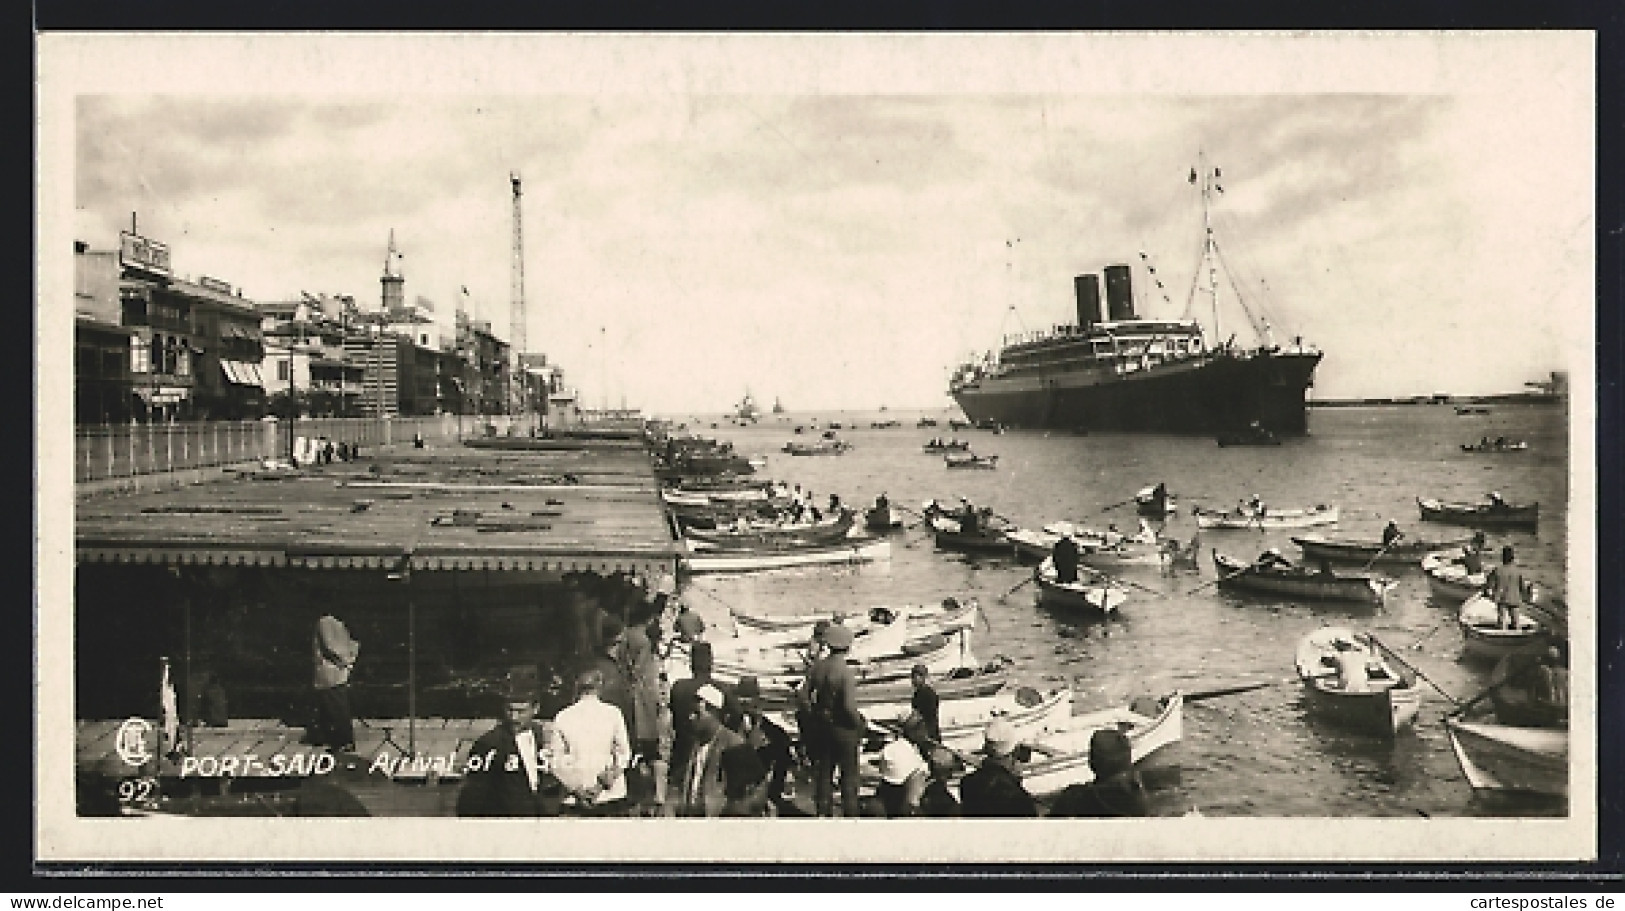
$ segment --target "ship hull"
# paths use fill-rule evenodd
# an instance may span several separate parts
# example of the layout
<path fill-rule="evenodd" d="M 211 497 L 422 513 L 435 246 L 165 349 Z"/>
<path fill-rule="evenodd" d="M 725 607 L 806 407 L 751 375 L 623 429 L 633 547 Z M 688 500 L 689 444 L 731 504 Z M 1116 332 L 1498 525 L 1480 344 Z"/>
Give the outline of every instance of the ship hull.
<path fill-rule="evenodd" d="M 1100 431 L 1207 434 L 1248 427 L 1254 421 L 1277 433 L 1297 435 L 1307 433 L 1306 393 L 1321 355 L 1317 352 L 1260 354 L 1244 357 L 1223 355 L 1161 364 L 1125 374 L 1094 364 L 1044 373 L 985 377 L 953 390 L 952 396 L 972 422 L 995 421 L 1009 427 Z"/>

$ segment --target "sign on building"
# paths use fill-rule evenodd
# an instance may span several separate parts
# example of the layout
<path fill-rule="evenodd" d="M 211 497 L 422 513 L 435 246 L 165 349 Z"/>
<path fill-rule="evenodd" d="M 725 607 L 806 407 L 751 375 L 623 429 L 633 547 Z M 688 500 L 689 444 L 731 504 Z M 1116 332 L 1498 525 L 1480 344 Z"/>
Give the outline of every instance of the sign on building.
<path fill-rule="evenodd" d="M 233 294 L 233 286 L 228 282 L 208 276 L 200 276 L 197 281 L 199 285 L 210 290 L 229 296 Z"/>
<path fill-rule="evenodd" d="M 133 268 L 167 277 L 170 273 L 170 251 L 167 245 L 130 232 L 120 232 L 120 266 L 128 268 Z"/>

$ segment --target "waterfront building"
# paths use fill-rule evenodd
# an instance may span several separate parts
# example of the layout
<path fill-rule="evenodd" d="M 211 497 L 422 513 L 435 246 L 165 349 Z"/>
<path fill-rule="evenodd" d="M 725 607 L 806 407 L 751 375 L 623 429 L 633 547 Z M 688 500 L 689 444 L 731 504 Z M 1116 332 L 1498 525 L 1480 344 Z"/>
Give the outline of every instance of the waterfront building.
<path fill-rule="evenodd" d="M 263 410 L 264 388 L 258 369 L 264 349 L 256 307 L 228 283 L 204 276 L 195 282 L 171 273 L 169 246 L 131 232 L 121 232 L 118 251 L 92 250 L 87 242 L 75 242 L 76 420 L 86 422 L 222 419 L 254 417 Z"/>

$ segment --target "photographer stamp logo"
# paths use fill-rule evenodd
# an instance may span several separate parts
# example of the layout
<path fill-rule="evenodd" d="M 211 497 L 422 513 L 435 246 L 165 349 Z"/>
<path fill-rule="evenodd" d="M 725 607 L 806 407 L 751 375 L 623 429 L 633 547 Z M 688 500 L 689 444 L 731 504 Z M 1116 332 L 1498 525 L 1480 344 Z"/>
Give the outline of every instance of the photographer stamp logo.
<path fill-rule="evenodd" d="M 148 738 L 154 731 L 153 724 L 140 717 L 131 717 L 120 725 L 116 733 L 115 748 L 118 756 L 127 764 L 133 767 L 139 767 L 144 765 L 154 757 L 148 746 Z"/>

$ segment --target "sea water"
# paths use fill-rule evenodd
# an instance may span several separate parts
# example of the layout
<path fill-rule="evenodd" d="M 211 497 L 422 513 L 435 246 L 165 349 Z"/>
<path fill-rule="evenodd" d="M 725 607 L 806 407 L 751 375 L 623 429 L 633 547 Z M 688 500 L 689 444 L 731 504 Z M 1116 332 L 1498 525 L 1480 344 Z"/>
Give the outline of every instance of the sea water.
<path fill-rule="evenodd" d="M 1337 525 L 1305 530 L 1203 530 L 1200 568 L 1166 576 L 1155 566 L 1118 570 L 1122 577 L 1159 593 L 1134 590 L 1118 615 L 1107 622 L 1039 607 L 1030 584 L 1003 598 L 1032 572 L 1008 559 L 966 556 L 938 550 L 913 515 L 906 530 L 894 533 L 889 563 L 694 577 L 686 583 L 687 600 L 727 629 L 727 606 L 756 612 L 863 611 L 870 607 L 977 597 L 989 622 L 974 634 L 977 657 L 1009 656 L 1022 683 L 1040 687 L 1071 685 L 1080 711 L 1122 704 L 1136 696 L 1271 680 L 1272 686 L 1186 705 L 1184 739 L 1172 755 L 1178 776 L 1157 775 L 1153 809 L 1160 814 L 1338 816 L 1552 815 L 1567 812 L 1560 803 L 1475 798 L 1453 756 L 1442 720 L 1453 705 L 1426 684 L 1416 726 L 1390 742 L 1339 730 L 1307 712 L 1292 660 L 1300 637 L 1324 623 L 1370 630 L 1452 696 L 1466 700 L 1484 689 L 1489 668 L 1463 662 L 1454 608 L 1433 601 L 1420 568 L 1381 567 L 1400 582 L 1380 607 L 1218 593 L 1211 550 L 1249 561 L 1270 546 L 1299 558 L 1292 536 L 1316 533 L 1376 541 L 1390 519 L 1413 539 L 1460 539 L 1471 530 L 1420 521 L 1415 497 L 1476 502 L 1495 489 L 1510 502 L 1540 502 L 1539 532 L 1488 531 L 1491 547 L 1511 543 L 1526 574 L 1562 595 L 1567 591 L 1569 465 L 1566 411 L 1551 405 L 1496 405 L 1488 415 L 1459 416 L 1448 405 L 1315 408 L 1309 435 L 1272 447 L 1218 447 L 1211 438 L 1024 430 L 950 430 L 941 411 L 937 427 L 915 427 L 921 411 L 767 415 L 756 425 L 740 426 L 718 416 L 678 416 L 689 431 L 733 442 L 740 452 L 769 458 L 759 475 L 803 486 L 823 505 L 831 494 L 858 508 L 884 492 L 894 504 L 916 509 L 925 501 L 968 499 L 1030 529 L 1059 520 L 1132 533 L 1138 524 L 1130 498 L 1141 488 L 1162 481 L 1180 505 L 1164 532 L 1187 541 L 1196 530 L 1190 507 L 1229 508 L 1254 495 L 1280 509 L 1335 504 L 1342 511 Z M 999 456 L 997 470 L 946 469 L 942 456 L 921 451 L 927 439 L 954 436 L 971 440 L 974 453 Z M 816 439 L 833 420 L 854 448 L 840 456 L 797 457 L 779 452 L 786 441 Z M 1458 446 L 1486 436 L 1528 441 L 1523 453 L 1463 453 Z M 871 421 L 902 421 L 899 428 L 870 429 Z"/>

